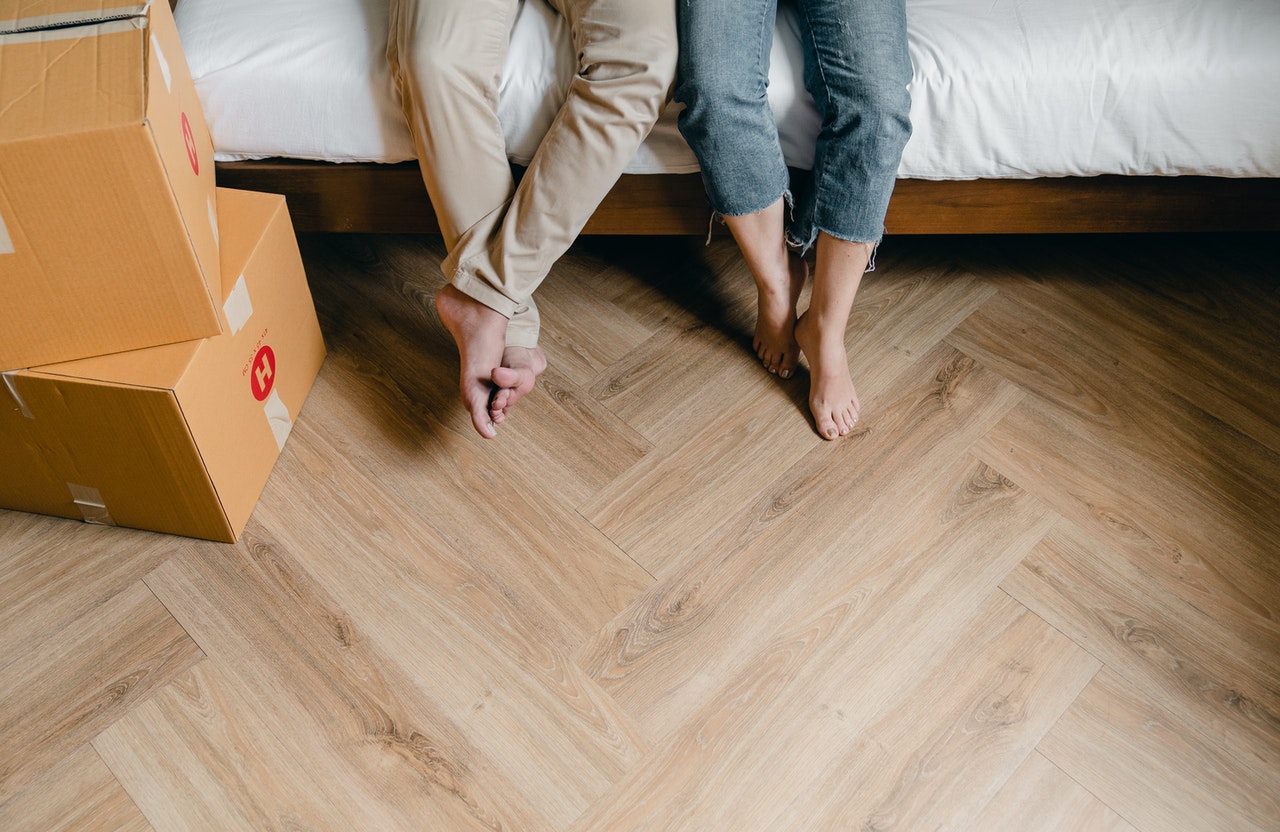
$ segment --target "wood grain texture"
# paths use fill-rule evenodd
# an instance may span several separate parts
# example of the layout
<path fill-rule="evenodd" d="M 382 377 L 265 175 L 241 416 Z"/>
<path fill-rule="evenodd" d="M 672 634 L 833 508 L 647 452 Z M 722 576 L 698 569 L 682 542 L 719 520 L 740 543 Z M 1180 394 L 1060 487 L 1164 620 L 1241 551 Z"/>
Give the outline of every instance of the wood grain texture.
<path fill-rule="evenodd" d="M 492 442 L 476 436 L 458 399 L 458 355 L 431 302 L 444 281 L 438 236 L 303 235 L 301 249 L 330 353 L 240 543 L 223 545 L 0 511 L 0 829 L 307 830 L 823 832 L 841 830 L 993 832 L 1228 832 L 1280 829 L 1280 565 L 1280 383 L 1280 296 L 1274 236 L 888 237 L 862 285 L 845 338 L 864 411 L 855 434 L 831 444 L 812 433 L 805 373 L 786 383 L 762 372 L 749 346 L 756 301 L 750 276 L 731 239 L 587 236 L 557 265 L 538 294 L 550 367 Z"/>
<path fill-rule="evenodd" d="M 1273 830 L 1280 815 L 1280 771 L 1264 765 L 1242 764 L 1225 743 L 1150 701 L 1143 692 L 1104 669 L 1088 687 L 1040 746 L 1047 758 L 1139 828 L 1155 830 L 1230 830 L 1241 832 Z"/>
<path fill-rule="evenodd" d="M 207 672 L 193 674 L 135 719 L 120 721 L 96 743 L 150 813 L 166 812 L 174 823 L 199 826 L 201 817 L 238 817 L 237 828 L 287 828 L 292 821 L 324 828 L 414 829 L 423 821 L 436 828 L 485 829 L 500 821 L 510 828 L 545 828 L 545 822 L 474 746 L 463 727 L 467 710 L 441 711 L 380 647 L 351 614 L 289 556 L 287 545 L 253 534 L 232 555 L 214 558 L 203 552 L 165 566 L 147 580 L 179 616 L 191 623 L 212 659 Z M 175 806 L 165 797 L 180 782 L 199 792 Z M 172 772 L 157 763 L 173 753 L 180 746 Z M 289 761 L 312 760 L 302 768 Z"/>
<path fill-rule="evenodd" d="M 77 618 L 23 645 L 0 670 L 0 784 L 0 805 L 138 705 L 159 688 L 201 658 L 200 650 L 144 584 L 138 582 Z"/>
<path fill-rule="evenodd" d="M 797 799 L 777 822 L 766 827 L 800 830 L 861 828 L 888 829 L 985 828 L 971 822 L 975 813 L 992 799 L 1000 783 L 1034 748 L 1102 665 L 1070 640 L 998 591 L 989 598 L 981 617 L 969 627 L 950 653 L 940 659 L 932 675 L 901 695 L 895 708 L 858 736 L 857 745 L 827 769 L 830 773 L 812 793 L 822 802 L 821 812 Z"/>
<path fill-rule="evenodd" d="M 131 587 L 185 543 L 174 537 L 62 521 L 11 512 L 0 512 L 0 540 L 5 541 L 0 567 L 0 625 L 0 669 L 5 668 L 34 643 L 63 628 L 92 610 L 101 608 L 120 593 Z"/>
<path fill-rule="evenodd" d="M 1275 622 L 1179 596 L 1180 585 L 1166 576 L 1149 574 L 1122 554 L 1084 536 L 1077 528 L 1066 526 L 1047 537 L 1001 584 L 1007 591 L 1101 659 L 1111 671 L 1138 686 L 1151 700 L 1224 741 L 1242 764 L 1280 771 L 1280 629 Z"/>
<path fill-rule="evenodd" d="M 996 796 L 970 824 L 971 828 L 988 832 L 1106 832 L 1134 832 L 1134 827 L 1036 751 L 1019 768 Z"/>
<path fill-rule="evenodd" d="M 1251 262 L 1248 249 L 1241 264 L 1219 258 L 1218 247 L 1235 245 L 1231 237 L 1214 246 L 1195 245 L 1193 238 L 1175 244 L 1179 256 L 1172 259 L 1126 244 L 1125 238 L 1093 237 L 1067 252 L 1064 260 L 1050 265 L 1034 261 L 1034 240 L 1003 240 L 1000 255 L 1019 267 L 1017 276 L 1001 283 L 1002 292 L 1032 304 L 1039 314 L 1076 330 L 1087 345 L 1121 359 L 1126 369 L 1173 392 L 1274 451 L 1280 447 L 1280 419 L 1267 407 L 1268 393 L 1280 385 L 1280 370 L 1270 358 L 1280 346 L 1280 310 L 1275 301 L 1275 279 L 1268 279 L 1269 265 Z"/>
<path fill-rule="evenodd" d="M 692 691 L 678 682 L 711 671 L 738 673 L 743 638 L 767 638 L 800 610 L 850 604 L 857 610 L 886 592 L 893 601 L 901 600 L 889 590 L 912 577 L 921 553 L 941 549 L 951 564 L 966 564 L 973 552 L 967 534 L 982 539 L 984 523 L 997 524 L 999 543 L 986 552 L 987 541 L 977 547 L 983 557 L 999 558 L 1009 545 L 1014 559 L 995 568 L 1001 576 L 1047 531 L 1045 514 L 1002 478 L 963 456 L 964 448 L 1016 401 L 1019 394 L 979 368 L 942 349 L 925 364 L 934 371 L 862 421 L 859 433 L 836 449 L 821 446 L 799 461 L 685 558 L 667 568 L 665 577 L 599 634 L 579 658 L 612 694 L 649 725 L 674 725 L 687 715 Z M 687 652 L 684 643 L 714 646 L 714 650 Z M 915 505 L 917 513 L 903 516 L 901 505 Z M 667 713 L 674 697 L 682 710 Z M 862 613 L 875 618 L 878 608 Z M 760 586 L 776 587 L 763 595 Z"/>
<path fill-rule="evenodd" d="M 1028 305 L 1003 295 L 969 318 L 947 340 L 1035 393 L 977 444 L 979 456 L 1040 496 L 1071 521 L 1127 551 L 1139 552 L 1157 569 L 1174 570 L 1187 581 L 1227 593 L 1255 613 L 1274 620 L 1280 600 L 1280 564 L 1274 556 L 1274 541 L 1280 537 L 1280 455 L 1219 421 L 1173 391 L 1128 368 L 1124 353 L 1091 344 L 1083 317 L 1067 321 L 1045 313 L 1030 321 Z M 1055 357 L 1067 350 L 1082 357 L 1078 364 L 1057 361 Z M 1161 430 L 1150 429 L 1157 419 Z"/>
<path fill-rule="evenodd" d="M 1123 233 L 1142 232 L 1273 231 L 1280 229 L 1280 196 L 1273 180 L 1202 177 L 1133 177 L 1113 176 L 961 181 L 898 180 L 885 223 L 891 234 Z M 334 164 L 271 158 L 263 161 L 218 163 L 217 174 L 221 186 L 287 194 L 300 231 L 439 233 L 439 228 L 415 162 L 387 165 L 358 163 Z M 699 174 L 624 174 L 585 227 L 586 234 L 705 235 L 709 212 Z"/>
<path fill-rule="evenodd" d="M 68 755 L 54 767 L 30 783 L 0 805 L 0 830 L 39 830 L 43 832 L 152 832 L 153 828 L 124 789 L 91 746 L 85 745 Z"/>

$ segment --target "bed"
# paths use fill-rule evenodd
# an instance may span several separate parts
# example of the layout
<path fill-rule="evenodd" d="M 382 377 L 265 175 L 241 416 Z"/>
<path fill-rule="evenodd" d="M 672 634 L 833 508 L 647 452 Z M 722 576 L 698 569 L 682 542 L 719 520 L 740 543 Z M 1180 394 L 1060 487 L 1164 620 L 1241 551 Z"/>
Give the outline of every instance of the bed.
<path fill-rule="evenodd" d="M 1267 0 L 908 0 L 913 135 L 905 150 L 886 224 L 889 234 L 1278 230 L 1280 221 L 1280 2 Z M 174 13 L 216 149 L 219 185 L 287 194 L 297 228 L 304 231 L 436 231 L 385 57 L 387 0 L 179 0 Z M 586 229 L 587 233 L 705 234 L 709 216 L 695 160 L 676 129 L 678 106 L 670 107 Z M 567 27 L 543 0 L 521 0 L 502 82 L 500 112 L 512 165 L 527 164 L 561 100 L 575 67 Z M 795 12 L 782 0 L 771 61 L 769 94 L 787 162 L 800 177 L 809 167 L 819 117 L 800 81 L 801 50 Z"/>

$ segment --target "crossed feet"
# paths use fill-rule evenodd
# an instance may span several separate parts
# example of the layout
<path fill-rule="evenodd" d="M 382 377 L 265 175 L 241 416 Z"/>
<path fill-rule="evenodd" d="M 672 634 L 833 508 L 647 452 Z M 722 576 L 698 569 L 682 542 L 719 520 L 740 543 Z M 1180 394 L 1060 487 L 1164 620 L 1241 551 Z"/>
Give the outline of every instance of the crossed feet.
<path fill-rule="evenodd" d="M 797 303 L 809 276 L 809 265 L 799 254 L 787 252 L 787 275 L 755 275 L 758 306 L 753 346 L 765 370 L 786 379 L 793 375 L 801 354 L 808 358 L 810 367 L 810 388 L 809 403 L 817 431 L 824 439 L 833 440 L 851 433 L 858 419 L 860 403 L 850 374 L 844 340 L 847 312 L 844 317 L 813 305 L 797 319 Z"/>
<path fill-rule="evenodd" d="M 435 302 L 440 318 L 454 339 L 460 354 L 460 384 L 463 400 L 477 432 L 484 438 L 493 438 L 515 404 L 533 389 L 537 376 L 547 368 L 546 358 L 541 348 L 507 347 L 505 342 L 508 318 L 471 298 L 449 284 L 437 293 Z"/>
<path fill-rule="evenodd" d="M 852 432 L 861 407 L 849 370 L 844 341 L 845 322 L 814 306 L 797 318 L 795 308 L 810 271 L 805 259 L 790 252 L 787 275 L 774 280 L 757 277 L 758 311 L 753 346 L 766 371 L 787 379 L 793 375 L 802 353 L 810 363 L 810 407 L 818 434 L 831 441 Z M 483 438 L 494 438 L 513 406 L 533 389 L 537 378 L 548 366 L 542 348 L 506 347 L 507 318 L 448 284 L 437 293 L 435 304 L 441 319 L 454 339 L 460 353 L 460 389 L 475 428 Z"/>

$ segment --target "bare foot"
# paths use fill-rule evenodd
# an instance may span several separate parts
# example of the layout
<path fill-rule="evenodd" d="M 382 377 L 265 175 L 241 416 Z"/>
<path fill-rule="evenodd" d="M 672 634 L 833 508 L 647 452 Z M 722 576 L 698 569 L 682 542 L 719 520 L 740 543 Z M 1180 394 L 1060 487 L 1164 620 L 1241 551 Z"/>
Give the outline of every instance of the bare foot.
<path fill-rule="evenodd" d="M 799 318 L 795 330 L 795 336 L 802 351 L 808 357 L 811 373 L 809 402 L 818 433 L 825 439 L 832 440 L 850 433 L 857 421 L 860 409 L 860 403 L 849 372 L 848 359 L 843 340 L 844 332 L 823 331 L 822 325 L 807 312 Z"/>
<path fill-rule="evenodd" d="M 497 388 L 490 403 L 490 414 L 494 423 L 501 424 L 505 419 L 507 414 L 517 401 L 533 389 L 536 379 L 547 367 L 546 356 L 540 347 L 531 348 L 511 346 L 505 348 L 500 366 L 493 371 L 492 380 Z"/>
<path fill-rule="evenodd" d="M 495 420 L 490 413 L 490 403 L 497 390 L 493 377 L 495 372 L 500 368 L 504 353 L 507 318 L 463 293 L 449 283 L 436 294 L 436 307 L 442 321 L 453 337 L 458 347 L 460 356 L 460 386 L 464 404 L 470 413 L 477 432 L 486 439 L 496 436 Z"/>
<path fill-rule="evenodd" d="M 784 378 L 791 378 L 799 359 L 800 350 L 795 337 L 796 305 L 808 277 L 808 263 L 795 252 L 788 252 L 786 257 L 787 271 L 785 276 L 755 277 L 758 295 L 758 311 L 753 346 L 765 369 Z"/>

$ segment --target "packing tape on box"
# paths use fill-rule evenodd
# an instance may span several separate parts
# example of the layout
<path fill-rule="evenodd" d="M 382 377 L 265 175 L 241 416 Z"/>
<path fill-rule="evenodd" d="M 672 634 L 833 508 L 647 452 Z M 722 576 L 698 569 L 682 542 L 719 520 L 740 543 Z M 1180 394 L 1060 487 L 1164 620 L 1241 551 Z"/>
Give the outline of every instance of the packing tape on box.
<path fill-rule="evenodd" d="M 220 239 L 218 225 L 216 208 L 211 195 L 207 201 L 207 212 L 209 224 L 210 224 L 215 245 L 220 246 Z"/>
<path fill-rule="evenodd" d="M 0 255 L 14 253 L 15 251 L 11 238 L 4 220 L 3 216 L 0 216 Z"/>
<path fill-rule="evenodd" d="M 106 507 L 99 489 L 68 482 L 67 487 L 72 496 L 73 503 L 78 506 L 86 523 L 112 526 L 116 525 Z"/>
<path fill-rule="evenodd" d="M 277 390 L 272 390 L 264 405 L 264 411 L 280 451 L 283 451 L 287 439 L 292 429 L 293 423 L 287 407 L 281 399 Z"/>
<path fill-rule="evenodd" d="M 1 374 L 5 384 L 11 395 L 17 404 L 22 415 L 29 419 L 34 419 L 34 415 L 30 410 L 22 397 L 17 391 L 16 380 L 14 373 L 18 371 L 9 371 Z"/>
<path fill-rule="evenodd" d="M 103 35 L 142 29 L 146 26 L 146 20 L 138 15 L 138 8 L 133 7 L 95 12 L 92 20 L 86 20 L 84 13 L 73 13 L 42 15 L 9 20 L 0 20 L 0 39 L 7 45 L 26 43 L 39 43 L 58 40 L 83 38 L 84 34 L 80 24 L 94 23 L 94 34 Z"/>
<path fill-rule="evenodd" d="M 241 274 L 224 304 L 223 310 L 232 334 L 238 333 L 252 316 L 253 308 L 244 275 Z"/>
<path fill-rule="evenodd" d="M 169 66 L 158 41 L 153 33 L 150 38 L 150 44 L 155 55 L 157 64 L 159 67 L 164 80 L 167 91 L 171 92 L 171 74 Z"/>

